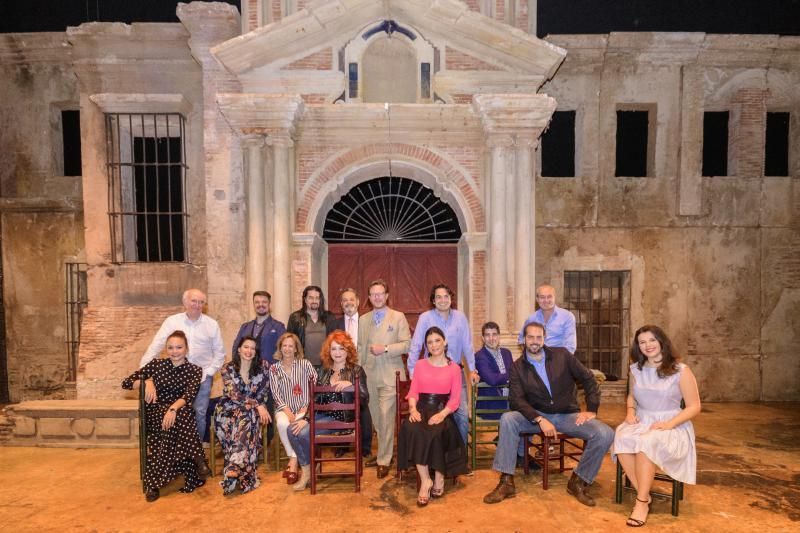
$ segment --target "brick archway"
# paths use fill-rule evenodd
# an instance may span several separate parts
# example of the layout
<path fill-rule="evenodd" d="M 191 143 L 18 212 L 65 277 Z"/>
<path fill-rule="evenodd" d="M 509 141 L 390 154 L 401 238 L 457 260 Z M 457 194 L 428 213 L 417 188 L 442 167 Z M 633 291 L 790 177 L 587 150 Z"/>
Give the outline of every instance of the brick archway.
<path fill-rule="evenodd" d="M 416 180 L 430 188 L 454 209 L 464 232 L 485 232 L 485 210 L 475 180 L 466 169 L 442 153 L 420 146 L 396 143 L 384 143 L 363 146 L 337 154 L 326 161 L 305 180 L 301 180 L 301 190 L 295 226 L 296 231 L 322 233 L 325 215 L 332 205 L 354 185 L 373 178 L 391 174 Z"/>

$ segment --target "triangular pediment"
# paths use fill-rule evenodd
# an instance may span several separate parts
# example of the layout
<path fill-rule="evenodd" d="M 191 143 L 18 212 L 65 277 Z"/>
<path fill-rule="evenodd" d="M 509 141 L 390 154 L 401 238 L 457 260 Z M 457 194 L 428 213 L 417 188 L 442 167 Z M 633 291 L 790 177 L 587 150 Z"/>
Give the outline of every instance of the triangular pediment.
<path fill-rule="evenodd" d="M 551 77 L 566 55 L 566 51 L 523 31 L 472 11 L 462 2 L 454 0 L 320 0 L 286 18 L 225 42 L 213 48 L 212 52 L 231 73 L 243 78 L 253 71 L 277 70 L 290 65 L 304 65 L 304 58 L 320 54 L 334 54 L 361 30 L 370 24 L 388 20 L 414 28 L 427 40 L 442 48 L 449 48 L 464 56 L 474 58 L 477 66 L 474 70 L 496 70 L 544 80 Z"/>

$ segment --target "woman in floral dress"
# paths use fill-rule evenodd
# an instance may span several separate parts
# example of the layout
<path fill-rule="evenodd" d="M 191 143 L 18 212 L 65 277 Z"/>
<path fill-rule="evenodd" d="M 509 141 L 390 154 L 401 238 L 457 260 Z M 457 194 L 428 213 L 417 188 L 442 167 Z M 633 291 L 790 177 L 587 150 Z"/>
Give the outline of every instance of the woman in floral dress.
<path fill-rule="evenodd" d="M 231 494 L 238 485 L 244 494 L 259 486 L 260 482 L 257 472 L 257 458 L 262 446 L 262 429 L 271 419 L 267 407 L 269 387 L 269 363 L 261 359 L 255 338 L 246 335 L 240 342 L 231 362 L 222 367 L 221 374 L 223 381 L 223 395 L 217 405 L 215 412 L 216 435 L 222 446 L 225 463 L 221 485 L 225 495 Z"/>

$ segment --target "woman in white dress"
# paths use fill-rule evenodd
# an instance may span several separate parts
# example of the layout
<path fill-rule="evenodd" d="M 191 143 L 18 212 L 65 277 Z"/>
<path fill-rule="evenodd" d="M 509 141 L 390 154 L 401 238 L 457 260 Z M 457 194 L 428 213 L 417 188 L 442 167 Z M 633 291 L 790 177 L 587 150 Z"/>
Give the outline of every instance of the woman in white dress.
<path fill-rule="evenodd" d="M 701 406 L 696 380 L 690 369 L 684 364 L 679 362 L 669 339 L 661 328 L 647 324 L 636 331 L 630 352 L 632 362 L 629 375 L 629 389 L 625 421 L 617 427 L 613 450 L 637 493 L 635 505 L 626 523 L 630 527 L 645 526 L 652 498 L 649 494 L 657 467 L 673 478 L 694 485 L 696 478 L 696 455 L 694 430 L 690 420 L 700 412 Z M 682 398 L 686 407 L 681 407 Z"/>

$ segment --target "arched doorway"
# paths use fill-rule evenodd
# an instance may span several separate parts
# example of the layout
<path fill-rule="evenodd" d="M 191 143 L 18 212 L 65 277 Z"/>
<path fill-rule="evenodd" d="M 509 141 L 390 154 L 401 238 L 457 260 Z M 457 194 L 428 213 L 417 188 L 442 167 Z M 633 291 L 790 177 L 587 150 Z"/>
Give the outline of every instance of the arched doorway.
<path fill-rule="evenodd" d="M 417 181 L 400 177 L 385 176 L 359 183 L 330 208 L 325 219 L 323 238 L 328 244 L 328 284 L 330 307 L 334 312 L 341 313 L 336 295 L 346 287 L 356 288 L 361 295 L 361 314 L 370 310 L 365 292 L 368 282 L 378 278 L 386 279 L 390 287 L 390 306 L 405 313 L 413 329 L 419 314 L 430 308 L 428 299 L 430 287 L 438 283 L 446 283 L 456 292 L 458 275 L 457 243 L 463 233 L 454 210 L 430 189 Z"/>

